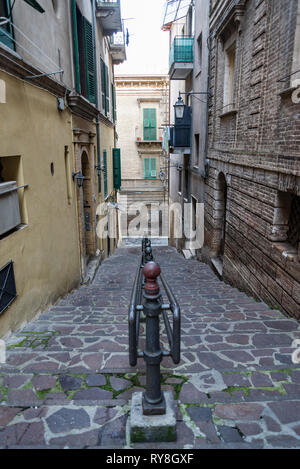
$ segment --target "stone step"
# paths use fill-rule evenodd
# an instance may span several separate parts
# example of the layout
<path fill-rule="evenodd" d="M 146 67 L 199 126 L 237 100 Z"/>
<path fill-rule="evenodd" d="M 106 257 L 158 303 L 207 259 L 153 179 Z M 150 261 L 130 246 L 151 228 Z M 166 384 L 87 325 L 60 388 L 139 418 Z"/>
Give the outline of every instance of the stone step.
<path fill-rule="evenodd" d="M 18 369 L 20 373 L 37 372 L 68 372 L 80 373 L 99 372 L 104 370 L 119 373 L 144 370 L 145 366 L 143 359 L 139 359 L 136 367 L 130 367 L 127 349 L 127 345 L 124 345 L 124 351 L 120 351 L 121 345 L 117 347 L 113 344 L 113 351 L 101 351 L 81 352 L 76 350 L 66 351 L 28 350 L 8 351 L 5 364 L 0 365 L 0 372 L 9 372 Z M 172 370 L 176 372 L 193 373 L 213 369 L 227 371 L 238 369 L 249 370 L 267 367 L 281 368 L 286 366 L 294 368 L 298 365 L 292 363 L 292 358 L 295 348 L 283 346 L 274 347 L 270 346 L 257 348 L 232 348 L 228 347 L 218 350 L 211 350 L 207 348 L 203 350 L 189 348 L 182 351 L 180 365 L 174 365 L 170 357 L 164 358 L 161 369 Z"/>
<path fill-rule="evenodd" d="M 78 333 L 72 336 L 57 333 L 57 331 L 31 332 L 25 332 L 15 335 L 11 339 L 7 341 L 7 355 L 8 359 L 13 354 L 28 352 L 28 349 L 49 352 L 71 352 L 75 351 L 79 353 L 84 352 L 128 352 L 128 333 L 124 330 L 121 334 L 114 331 L 100 335 L 83 334 L 79 335 Z M 225 331 L 220 329 L 219 333 L 213 332 L 211 330 L 203 331 L 197 329 L 193 328 L 182 328 L 181 341 L 181 345 L 182 351 L 188 350 L 192 351 L 196 350 L 200 351 L 213 351 L 247 349 L 264 349 L 268 347 L 293 347 L 294 340 L 299 339 L 300 344 L 300 331 L 296 332 L 271 332 L 264 330 L 257 332 L 250 329 L 250 332 L 240 331 Z M 145 325 L 141 327 L 139 348 L 142 350 L 145 346 Z M 168 349 L 168 342 L 165 330 L 163 330 L 160 337 L 161 345 L 164 349 Z"/>

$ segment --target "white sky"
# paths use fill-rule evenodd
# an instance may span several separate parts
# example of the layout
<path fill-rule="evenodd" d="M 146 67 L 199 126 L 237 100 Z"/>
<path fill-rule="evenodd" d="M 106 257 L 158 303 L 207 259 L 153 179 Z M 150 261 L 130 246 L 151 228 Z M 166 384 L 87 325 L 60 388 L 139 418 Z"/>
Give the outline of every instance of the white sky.
<path fill-rule="evenodd" d="M 127 61 L 120 65 L 115 67 L 115 74 L 168 74 L 169 48 L 169 33 L 161 30 L 163 19 L 165 0 L 121 0 L 121 8 L 122 18 L 125 19 L 125 32 L 127 27 L 130 35 L 130 41 L 129 46 L 126 51 L 127 57 Z"/>

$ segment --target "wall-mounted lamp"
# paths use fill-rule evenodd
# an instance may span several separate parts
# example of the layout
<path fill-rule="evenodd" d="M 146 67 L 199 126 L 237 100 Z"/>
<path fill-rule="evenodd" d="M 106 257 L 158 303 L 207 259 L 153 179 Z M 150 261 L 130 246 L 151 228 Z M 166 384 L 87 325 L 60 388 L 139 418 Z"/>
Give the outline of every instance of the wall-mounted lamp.
<path fill-rule="evenodd" d="M 192 92 L 194 91 L 188 92 L 180 92 L 179 90 L 179 95 L 177 101 L 174 106 L 175 114 L 176 119 L 183 119 L 184 115 L 185 105 L 181 96 L 181 94 L 192 95 L 192 96 L 200 94 L 200 95 L 204 94 L 210 96 L 211 94 L 211 92 L 210 91 L 206 92 Z"/>
<path fill-rule="evenodd" d="M 80 188 L 84 185 L 83 184 L 85 178 L 82 174 L 80 170 L 79 172 L 74 172 L 72 173 L 72 177 L 73 181 L 76 180 L 77 182 L 78 188 Z"/>
<path fill-rule="evenodd" d="M 175 115 L 176 119 L 182 119 L 184 115 L 184 113 L 185 105 L 181 96 L 180 92 L 179 91 L 179 96 L 177 101 L 174 106 Z"/>

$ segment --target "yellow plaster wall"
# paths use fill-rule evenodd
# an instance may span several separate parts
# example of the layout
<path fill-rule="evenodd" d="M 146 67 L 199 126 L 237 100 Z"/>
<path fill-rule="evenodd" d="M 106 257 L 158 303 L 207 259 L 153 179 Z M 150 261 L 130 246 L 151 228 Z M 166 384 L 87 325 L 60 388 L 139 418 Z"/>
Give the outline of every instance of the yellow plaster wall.
<path fill-rule="evenodd" d="M 19 156 L 21 161 L 20 181 L 29 186 L 24 192 L 24 200 L 26 207 L 26 221 L 28 225 L 0 240 L 0 267 L 4 266 L 9 260 L 13 260 L 18 297 L 0 317 L 0 337 L 32 318 L 77 285 L 80 280 L 80 265 L 78 243 L 78 233 L 75 192 L 75 187 L 70 175 L 66 175 L 65 162 L 65 145 L 69 151 L 69 167 L 74 170 L 72 135 L 72 118 L 69 111 L 58 112 L 56 97 L 45 91 L 26 83 L 0 71 L 0 78 L 6 82 L 6 104 L 0 104 L 0 157 Z M 68 176 L 71 195 L 68 200 L 67 187 Z M 54 163 L 54 175 L 50 174 L 50 163 Z"/>

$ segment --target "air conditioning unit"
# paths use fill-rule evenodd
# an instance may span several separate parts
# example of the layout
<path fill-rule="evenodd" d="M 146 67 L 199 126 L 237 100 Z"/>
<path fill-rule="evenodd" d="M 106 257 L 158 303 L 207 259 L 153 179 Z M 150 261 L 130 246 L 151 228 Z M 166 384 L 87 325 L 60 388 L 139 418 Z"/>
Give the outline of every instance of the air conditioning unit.
<path fill-rule="evenodd" d="M 21 223 L 18 194 L 17 193 L 17 183 L 14 181 L 10 181 L 8 182 L 0 183 L 0 235 L 3 235 L 17 226 Z"/>

